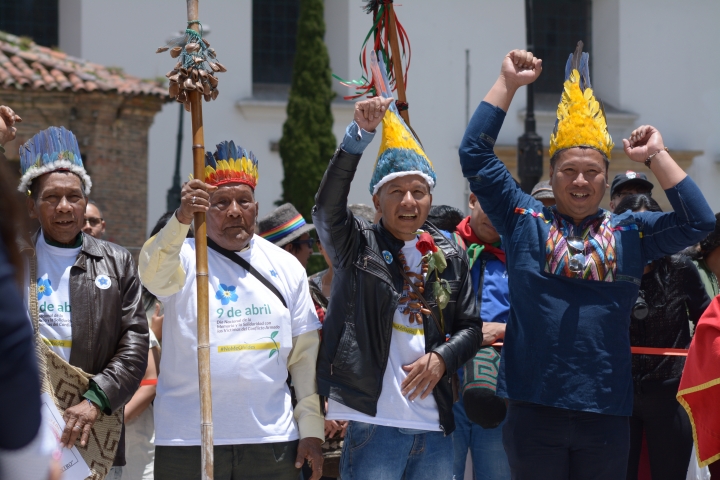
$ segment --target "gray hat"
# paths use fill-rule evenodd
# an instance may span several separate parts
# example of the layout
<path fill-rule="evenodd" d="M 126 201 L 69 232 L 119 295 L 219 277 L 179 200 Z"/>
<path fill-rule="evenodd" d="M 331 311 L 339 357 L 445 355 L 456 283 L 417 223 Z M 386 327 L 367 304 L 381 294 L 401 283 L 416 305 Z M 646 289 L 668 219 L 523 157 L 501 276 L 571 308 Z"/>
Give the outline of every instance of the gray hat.
<path fill-rule="evenodd" d="M 372 224 L 374 220 L 375 210 L 371 207 L 367 205 L 363 204 L 350 204 L 348 207 L 355 216 L 362 218 L 368 222 L 368 223 Z"/>
<path fill-rule="evenodd" d="M 258 221 L 258 225 L 259 235 L 269 241 L 280 247 L 292 242 L 304 234 L 316 229 L 312 224 L 307 224 L 302 216 L 291 203 L 286 203 Z"/>
<path fill-rule="evenodd" d="M 544 180 L 539 182 L 533 187 L 531 192 L 531 196 L 538 200 L 547 199 L 554 199 L 554 194 L 550 185 L 549 180 Z"/>

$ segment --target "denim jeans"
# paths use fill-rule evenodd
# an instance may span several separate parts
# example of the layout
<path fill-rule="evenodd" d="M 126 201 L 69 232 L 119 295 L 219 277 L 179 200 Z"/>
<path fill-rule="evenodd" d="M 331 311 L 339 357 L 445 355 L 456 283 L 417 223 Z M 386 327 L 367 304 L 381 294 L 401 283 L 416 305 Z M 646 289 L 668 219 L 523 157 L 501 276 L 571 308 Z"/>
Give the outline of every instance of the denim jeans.
<path fill-rule="evenodd" d="M 389 427 L 354 421 L 350 421 L 346 433 L 340 465 L 341 479 L 347 480 L 452 480 L 453 451 L 452 436 L 446 436 L 440 431 L 422 431 Z"/>
<path fill-rule="evenodd" d="M 113 466 L 109 471 L 107 477 L 106 475 L 106 480 L 121 480 L 123 473 L 123 467 L 121 466 Z"/>
<path fill-rule="evenodd" d="M 464 480 L 467 453 L 469 448 L 472 457 L 474 480 L 510 480 L 510 469 L 502 441 L 502 429 L 505 422 L 493 429 L 485 429 L 470 421 L 466 415 L 463 402 L 461 397 L 459 402 L 455 403 L 453 407 L 456 429 L 453 433 L 454 457 L 453 475 L 455 480 Z"/>
<path fill-rule="evenodd" d="M 563 409 L 510 400 L 503 430 L 503 442 L 507 454 L 513 480 L 616 480 L 625 479 L 629 452 L 629 417 Z"/>

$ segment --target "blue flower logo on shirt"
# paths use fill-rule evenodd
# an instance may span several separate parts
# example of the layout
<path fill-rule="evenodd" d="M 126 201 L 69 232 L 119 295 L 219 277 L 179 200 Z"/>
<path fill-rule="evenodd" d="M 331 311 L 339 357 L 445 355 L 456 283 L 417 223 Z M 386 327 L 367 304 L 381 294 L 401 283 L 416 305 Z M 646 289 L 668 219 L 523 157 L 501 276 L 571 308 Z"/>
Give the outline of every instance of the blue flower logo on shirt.
<path fill-rule="evenodd" d="M 219 289 L 216 293 L 216 299 L 221 300 L 221 305 L 227 305 L 231 302 L 234 302 L 238 300 L 238 296 L 236 292 L 235 294 L 236 287 L 232 285 L 228 285 L 220 284 Z"/>
<path fill-rule="evenodd" d="M 37 291 L 38 301 L 40 301 L 43 296 L 50 296 L 53 292 L 52 285 L 51 287 L 51 282 L 46 274 L 42 277 L 37 279 Z"/>

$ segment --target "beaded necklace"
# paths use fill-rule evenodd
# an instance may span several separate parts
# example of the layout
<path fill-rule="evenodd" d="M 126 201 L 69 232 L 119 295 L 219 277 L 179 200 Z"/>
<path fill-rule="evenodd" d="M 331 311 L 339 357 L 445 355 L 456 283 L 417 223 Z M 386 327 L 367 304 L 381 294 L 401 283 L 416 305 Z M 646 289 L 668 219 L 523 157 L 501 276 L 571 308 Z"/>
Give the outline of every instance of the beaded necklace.
<path fill-rule="evenodd" d="M 399 301 L 398 309 L 404 314 L 409 315 L 409 323 L 417 322 L 418 325 L 422 325 L 423 321 L 422 314 L 429 315 L 430 311 L 423 307 L 418 295 L 413 290 L 406 280 L 404 279 L 403 292 Z M 407 264 L 404 254 L 400 251 L 398 255 L 399 260 L 404 270 L 419 292 L 423 294 L 425 280 L 428 270 L 428 263 L 425 257 L 422 258 L 421 274 L 410 271 L 410 267 Z"/>

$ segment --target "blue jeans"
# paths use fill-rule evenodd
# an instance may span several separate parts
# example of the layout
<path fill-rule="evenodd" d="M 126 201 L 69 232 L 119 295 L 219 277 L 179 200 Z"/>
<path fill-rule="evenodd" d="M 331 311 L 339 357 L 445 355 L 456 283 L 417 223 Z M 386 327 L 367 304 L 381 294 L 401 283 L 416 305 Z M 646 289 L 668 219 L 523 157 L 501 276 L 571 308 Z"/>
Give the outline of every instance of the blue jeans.
<path fill-rule="evenodd" d="M 473 466 L 474 480 L 510 480 L 510 469 L 502 441 L 502 429 L 505 422 L 493 429 L 484 429 L 467 418 L 461 396 L 459 403 L 455 403 L 453 407 L 456 429 L 453 433 L 454 457 L 454 463 L 453 472 L 455 480 L 464 480 L 467 453 L 470 448 Z"/>
<path fill-rule="evenodd" d="M 510 465 L 513 480 L 617 480 L 626 478 L 630 438 L 628 417 L 564 409 L 510 400 L 507 416 L 503 430 L 503 441 Z"/>
<path fill-rule="evenodd" d="M 346 433 L 340 465 L 341 479 L 349 480 L 452 480 L 453 452 L 452 436 L 446 436 L 441 432 L 430 432 L 382 426 L 354 421 L 350 421 Z"/>

